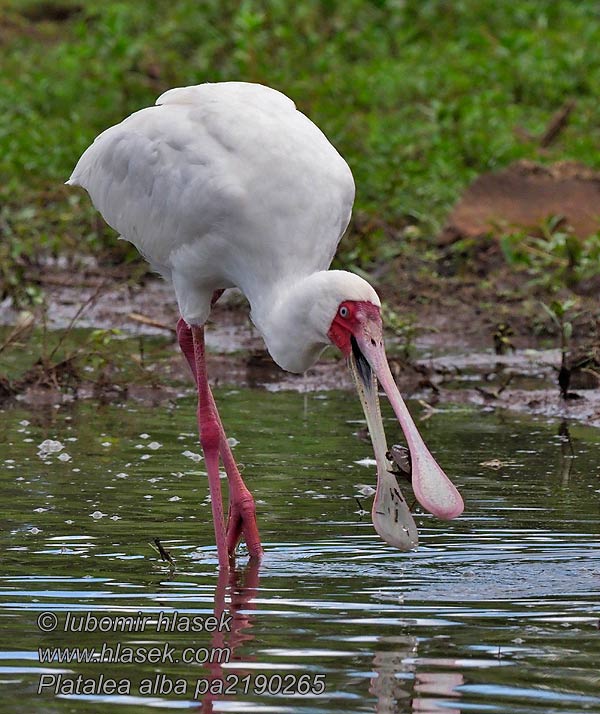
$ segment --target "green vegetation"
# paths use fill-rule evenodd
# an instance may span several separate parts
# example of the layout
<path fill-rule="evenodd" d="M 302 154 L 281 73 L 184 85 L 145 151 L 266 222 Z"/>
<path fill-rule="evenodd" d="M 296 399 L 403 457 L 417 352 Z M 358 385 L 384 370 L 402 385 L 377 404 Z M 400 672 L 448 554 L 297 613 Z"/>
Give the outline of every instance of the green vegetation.
<path fill-rule="evenodd" d="M 570 343 L 573 332 L 573 327 L 572 318 L 569 314 L 576 305 L 574 300 L 567 299 L 563 302 L 558 301 L 554 301 L 549 305 L 542 303 L 540 304 L 555 325 L 559 334 L 561 355 L 561 364 L 558 374 L 558 385 L 562 399 L 567 399 L 572 395 L 569 391 L 569 387 L 571 375 L 570 354 Z"/>
<path fill-rule="evenodd" d="M 566 287 L 571 288 L 577 287 L 582 281 L 592 278 L 600 272 L 600 234 L 590 236 L 584 241 L 575 236 L 568 227 L 561 227 L 561 219 L 552 217 L 545 224 L 539 227 L 539 235 L 532 235 L 522 232 L 503 236 L 501 240 L 502 249 L 508 263 L 518 269 L 525 270 L 531 277 L 530 286 L 540 285 L 552 293 Z"/>
<path fill-rule="evenodd" d="M 585 160 L 600 168 L 597 146 L 597 98 L 600 93 L 600 8 L 595 0 L 498 3 L 493 0 L 370 0 L 304 0 L 300 2 L 245 0 L 174 0 L 168 3 L 157 0 L 1 0 L 0 170 L 2 258 L 17 262 L 40 251 L 101 250 L 108 244 L 113 251 L 112 233 L 97 220 L 85 199 L 62 186 L 82 150 L 103 129 L 152 101 L 169 86 L 235 79 L 263 82 L 287 92 L 325 131 L 352 166 L 358 187 L 357 215 L 378 216 L 386 225 L 417 225 L 426 236 L 435 232 L 458 194 L 478 173 L 503 165 L 516 158 Z M 569 127 L 549 151 L 515 136 L 517 125 L 535 135 L 542 132 L 551 114 L 570 96 L 579 101 Z"/>

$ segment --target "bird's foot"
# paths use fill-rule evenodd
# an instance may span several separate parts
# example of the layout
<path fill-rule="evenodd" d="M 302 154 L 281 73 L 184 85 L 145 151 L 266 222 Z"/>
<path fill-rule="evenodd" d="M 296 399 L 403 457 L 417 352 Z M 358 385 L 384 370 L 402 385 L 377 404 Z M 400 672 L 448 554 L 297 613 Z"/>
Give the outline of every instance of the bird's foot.
<path fill-rule="evenodd" d="M 260 558 L 263 552 L 256 520 L 256 508 L 254 500 L 250 492 L 248 491 L 239 498 L 230 502 L 226 533 L 226 540 L 228 553 L 230 557 L 234 556 L 236 547 L 242 536 L 243 536 L 247 546 L 249 554 L 252 558 Z"/>

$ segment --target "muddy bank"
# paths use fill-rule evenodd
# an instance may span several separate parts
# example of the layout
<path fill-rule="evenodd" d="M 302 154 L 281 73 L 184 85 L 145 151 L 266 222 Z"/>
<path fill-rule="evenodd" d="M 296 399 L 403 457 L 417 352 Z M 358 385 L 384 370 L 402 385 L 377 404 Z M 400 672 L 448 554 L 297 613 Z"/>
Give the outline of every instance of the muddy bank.
<path fill-rule="evenodd" d="M 593 378 L 586 383 L 573 381 L 573 399 L 560 399 L 557 381 L 560 353 L 557 349 L 535 349 L 517 346 L 506 355 L 495 355 L 488 330 L 477 329 L 478 319 L 463 301 L 463 310 L 451 310 L 452 319 L 429 304 L 425 305 L 416 318 L 417 334 L 411 346 L 413 357 L 409 360 L 395 356 L 402 353 L 402 339 L 388 335 L 388 348 L 392 370 L 405 396 L 422 400 L 425 417 L 440 402 L 455 402 L 476 405 L 491 409 L 507 409 L 554 418 L 569 418 L 600 426 L 600 386 Z M 152 384 L 103 385 L 81 382 L 75 394 L 33 384 L 14 397 L 21 403 L 54 403 L 75 398 L 95 397 L 108 401 L 130 397 L 152 405 L 193 391 L 188 369 L 177 349 L 174 329 L 178 315 L 171 288 L 160 279 L 149 278 L 138 286 L 92 274 L 79 279 L 56 271 L 45 285 L 48 328 L 64 329 L 74 324 L 81 328 L 119 328 L 122 338 L 145 336 L 163 336 L 167 358 L 152 366 Z M 249 319 L 247 302 L 237 291 L 228 291 L 214 309 L 207 331 L 210 377 L 214 385 L 231 384 L 277 390 L 311 391 L 337 388 L 350 389 L 352 384 L 348 371 L 333 350 L 327 351 L 319 363 L 301 376 L 282 372 L 267 355 L 261 338 Z M 13 324 L 19 315 L 6 300 L 0 307 L 0 324 Z"/>

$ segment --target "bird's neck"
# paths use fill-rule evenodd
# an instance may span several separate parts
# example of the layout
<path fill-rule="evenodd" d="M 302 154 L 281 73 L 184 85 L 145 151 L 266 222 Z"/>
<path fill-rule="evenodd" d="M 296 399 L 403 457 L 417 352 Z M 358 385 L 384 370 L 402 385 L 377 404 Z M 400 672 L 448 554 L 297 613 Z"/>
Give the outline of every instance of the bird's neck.
<path fill-rule="evenodd" d="M 252 307 L 252 320 L 261 333 L 271 356 L 280 367 L 287 371 L 301 373 L 313 365 L 323 350 L 330 342 L 326 332 L 335 313 L 335 305 L 331 306 L 326 298 L 331 275 L 336 271 L 320 271 L 292 282 L 288 280 L 277 282 L 257 300 L 250 300 Z"/>

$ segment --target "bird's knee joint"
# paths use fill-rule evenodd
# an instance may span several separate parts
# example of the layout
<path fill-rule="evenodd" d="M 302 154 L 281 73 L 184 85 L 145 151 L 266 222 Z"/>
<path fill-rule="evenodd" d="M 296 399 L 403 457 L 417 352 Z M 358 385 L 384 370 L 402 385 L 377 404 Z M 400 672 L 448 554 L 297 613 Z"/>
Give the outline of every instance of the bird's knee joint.
<path fill-rule="evenodd" d="M 204 452 L 218 450 L 220 445 L 220 429 L 216 420 L 210 420 L 202 423 L 201 427 L 200 440 Z"/>
<path fill-rule="evenodd" d="M 255 516 L 256 512 L 256 507 L 254 499 L 248 491 L 248 494 L 244 496 L 238 501 L 237 506 L 239 510 L 242 514 L 246 518 Z"/>

